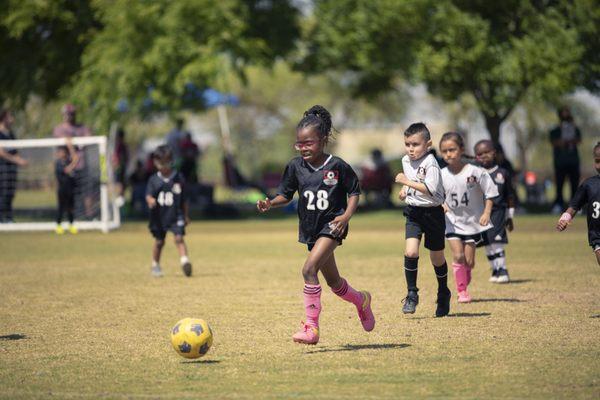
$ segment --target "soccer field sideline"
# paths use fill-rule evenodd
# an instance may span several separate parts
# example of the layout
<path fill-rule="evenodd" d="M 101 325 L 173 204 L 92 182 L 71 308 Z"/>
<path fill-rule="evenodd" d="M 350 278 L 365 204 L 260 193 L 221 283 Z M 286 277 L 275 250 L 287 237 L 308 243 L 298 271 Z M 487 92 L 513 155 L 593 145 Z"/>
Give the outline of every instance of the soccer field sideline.
<path fill-rule="evenodd" d="M 488 268 L 484 253 L 478 253 L 472 294 L 476 302 L 462 306 L 452 302 L 451 317 L 434 320 L 435 278 L 427 257 L 421 257 L 419 279 L 421 302 L 415 316 L 403 316 L 400 301 L 406 293 L 402 269 L 403 219 L 399 212 L 359 213 L 352 221 L 349 238 L 336 253 L 341 273 L 358 288 L 371 290 L 378 325 L 370 335 L 362 331 L 353 307 L 339 300 L 324 286 L 321 341 L 313 348 L 292 343 L 291 337 L 303 316 L 300 269 L 306 255 L 305 247 L 295 242 L 297 225 L 295 218 L 193 222 L 186 237 L 196 274 L 187 280 L 179 269 L 172 238 L 167 239 L 163 264 L 166 276 L 158 280 L 149 277 L 151 240 L 144 223 L 131 223 L 108 235 L 93 232 L 61 237 L 43 233 L 2 235 L 0 267 L 3 301 L 0 310 L 0 397 L 5 398 L 303 398 L 543 398 L 593 398 L 599 395 L 600 298 L 597 293 L 600 273 L 585 237 L 585 220 L 578 217 L 568 232 L 553 232 L 555 217 L 520 216 L 506 253 L 514 284 L 499 286 L 487 282 Z M 187 316 L 207 319 L 214 331 L 214 345 L 205 358 L 190 363 L 176 355 L 169 342 L 169 330 L 177 320 Z"/>

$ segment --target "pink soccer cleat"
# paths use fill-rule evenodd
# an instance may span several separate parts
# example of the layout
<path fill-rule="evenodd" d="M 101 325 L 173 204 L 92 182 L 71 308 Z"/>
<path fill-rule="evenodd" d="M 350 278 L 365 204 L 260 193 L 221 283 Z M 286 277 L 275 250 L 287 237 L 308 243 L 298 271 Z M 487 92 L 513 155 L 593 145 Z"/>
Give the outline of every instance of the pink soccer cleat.
<path fill-rule="evenodd" d="M 308 325 L 303 323 L 303 328 L 299 331 L 293 335 L 293 341 L 298 343 L 314 345 L 318 343 L 319 339 L 319 331 L 318 327 Z"/>
<path fill-rule="evenodd" d="M 460 303 L 470 303 L 472 299 L 471 298 L 471 297 L 465 289 L 464 291 L 462 291 L 458 292 L 458 297 L 457 301 Z"/>
<path fill-rule="evenodd" d="M 361 291 L 362 297 L 363 295 L 363 300 L 362 304 L 358 310 L 359 317 L 362 325 L 365 331 L 369 332 L 373 330 L 375 325 L 375 319 L 371 307 L 371 294 L 367 291 Z"/>

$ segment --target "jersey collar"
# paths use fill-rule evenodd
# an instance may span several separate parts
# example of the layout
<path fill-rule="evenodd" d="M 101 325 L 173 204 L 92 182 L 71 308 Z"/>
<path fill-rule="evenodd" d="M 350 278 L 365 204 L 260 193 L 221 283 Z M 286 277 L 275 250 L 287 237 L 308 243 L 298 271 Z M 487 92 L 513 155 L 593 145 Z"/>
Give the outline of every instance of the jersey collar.
<path fill-rule="evenodd" d="M 487 169 L 485 170 L 489 173 L 494 173 L 499 167 L 500 166 L 496 165 L 495 166 L 489 169 Z"/>
<path fill-rule="evenodd" d="M 329 156 L 320 167 L 316 168 L 313 166 L 308 162 L 305 163 L 313 170 L 313 172 L 323 169 L 328 162 L 330 161 L 333 156 L 333 155 L 330 154 Z"/>
<path fill-rule="evenodd" d="M 160 179 L 161 178 L 165 183 L 171 180 L 175 175 L 176 173 L 175 169 L 171 174 L 170 176 L 166 177 L 163 176 L 160 171 L 157 173 Z"/>

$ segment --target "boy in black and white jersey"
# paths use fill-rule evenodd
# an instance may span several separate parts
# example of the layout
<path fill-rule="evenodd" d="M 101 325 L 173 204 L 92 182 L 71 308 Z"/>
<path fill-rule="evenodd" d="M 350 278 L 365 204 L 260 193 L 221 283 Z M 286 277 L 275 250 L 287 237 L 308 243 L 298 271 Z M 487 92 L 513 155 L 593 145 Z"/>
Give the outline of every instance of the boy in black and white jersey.
<path fill-rule="evenodd" d="M 506 267 L 505 246 L 508 242 L 507 230 L 511 232 L 514 228 L 513 220 L 514 214 L 515 198 L 509 172 L 496 163 L 496 151 L 491 140 L 481 140 L 473 147 L 478 164 L 486 170 L 497 187 L 499 195 L 491 199 L 493 203 L 491 218 L 492 227 L 484 232 L 486 254 L 491 266 L 492 274 L 489 280 L 495 283 L 507 283 L 510 281 L 508 272 Z"/>
<path fill-rule="evenodd" d="M 447 277 L 448 269 L 444 254 L 444 247 L 445 219 L 442 204 L 444 200 L 444 190 L 442 185 L 440 168 L 434 156 L 428 152 L 431 145 L 431 135 L 424 123 L 414 123 L 404 133 L 404 137 L 407 153 L 402 159 L 403 171 L 396 176 L 396 182 L 404 185 L 400 192 L 400 198 L 406 201 L 408 205 L 403 212 L 406 217 L 406 244 L 404 264 L 408 293 L 404 300 L 403 313 L 415 313 L 419 301 L 417 283 L 419 249 L 422 236 L 425 236 L 425 246 L 430 252 L 430 257 L 437 278 L 438 284 L 436 317 L 442 317 L 449 313 L 451 293 L 447 286 Z"/>
<path fill-rule="evenodd" d="M 149 228 L 155 240 L 153 250 L 152 275 L 160 278 L 163 274 L 159 263 L 162 249 L 164 245 L 164 240 L 168 231 L 174 234 L 175 241 L 180 257 L 180 261 L 184 274 L 189 277 L 192 273 L 192 266 L 189 260 L 185 243 L 183 238 L 185 234 L 185 227 L 189 222 L 188 211 L 185 196 L 185 183 L 183 177 L 172 167 L 173 157 L 170 148 L 166 144 L 157 148 L 153 155 L 153 160 L 158 172 L 150 177 L 146 190 L 146 201 L 150 210 Z"/>

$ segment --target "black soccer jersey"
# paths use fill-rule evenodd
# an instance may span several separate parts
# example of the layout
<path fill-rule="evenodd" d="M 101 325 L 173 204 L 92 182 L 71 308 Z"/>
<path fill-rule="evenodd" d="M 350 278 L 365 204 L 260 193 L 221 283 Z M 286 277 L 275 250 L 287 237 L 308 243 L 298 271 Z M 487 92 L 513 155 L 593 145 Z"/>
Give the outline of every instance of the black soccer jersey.
<path fill-rule="evenodd" d="M 575 210 L 580 210 L 583 206 L 587 204 L 586 212 L 587 216 L 588 234 L 591 246 L 593 240 L 600 240 L 600 174 L 587 179 L 580 185 L 570 203 L 569 206 Z"/>
<path fill-rule="evenodd" d="M 507 208 L 509 199 L 513 199 L 514 193 L 512 186 L 511 177 L 509 173 L 505 169 L 498 166 L 493 166 L 495 167 L 486 170 L 496 185 L 498 190 L 499 195 L 491 199 L 493 202 L 493 209 Z"/>
<path fill-rule="evenodd" d="M 150 227 L 158 229 L 167 229 L 171 226 L 178 224 L 184 225 L 184 214 L 183 209 L 185 198 L 185 183 L 183 177 L 175 171 L 168 177 L 164 177 L 159 172 L 151 176 L 148 182 L 146 190 L 146 194 L 156 199 L 156 207 L 150 210 Z"/>
<path fill-rule="evenodd" d="M 332 221 L 335 217 L 343 214 L 347 207 L 347 197 L 360 194 L 359 181 L 353 169 L 341 158 L 330 155 L 322 166 L 315 168 L 300 157 L 293 158 L 286 167 L 277 193 L 291 200 L 295 192 L 299 193 L 298 209 L 299 223 L 299 241 L 303 243 L 311 243 L 316 241 L 318 234 L 325 225 Z"/>

